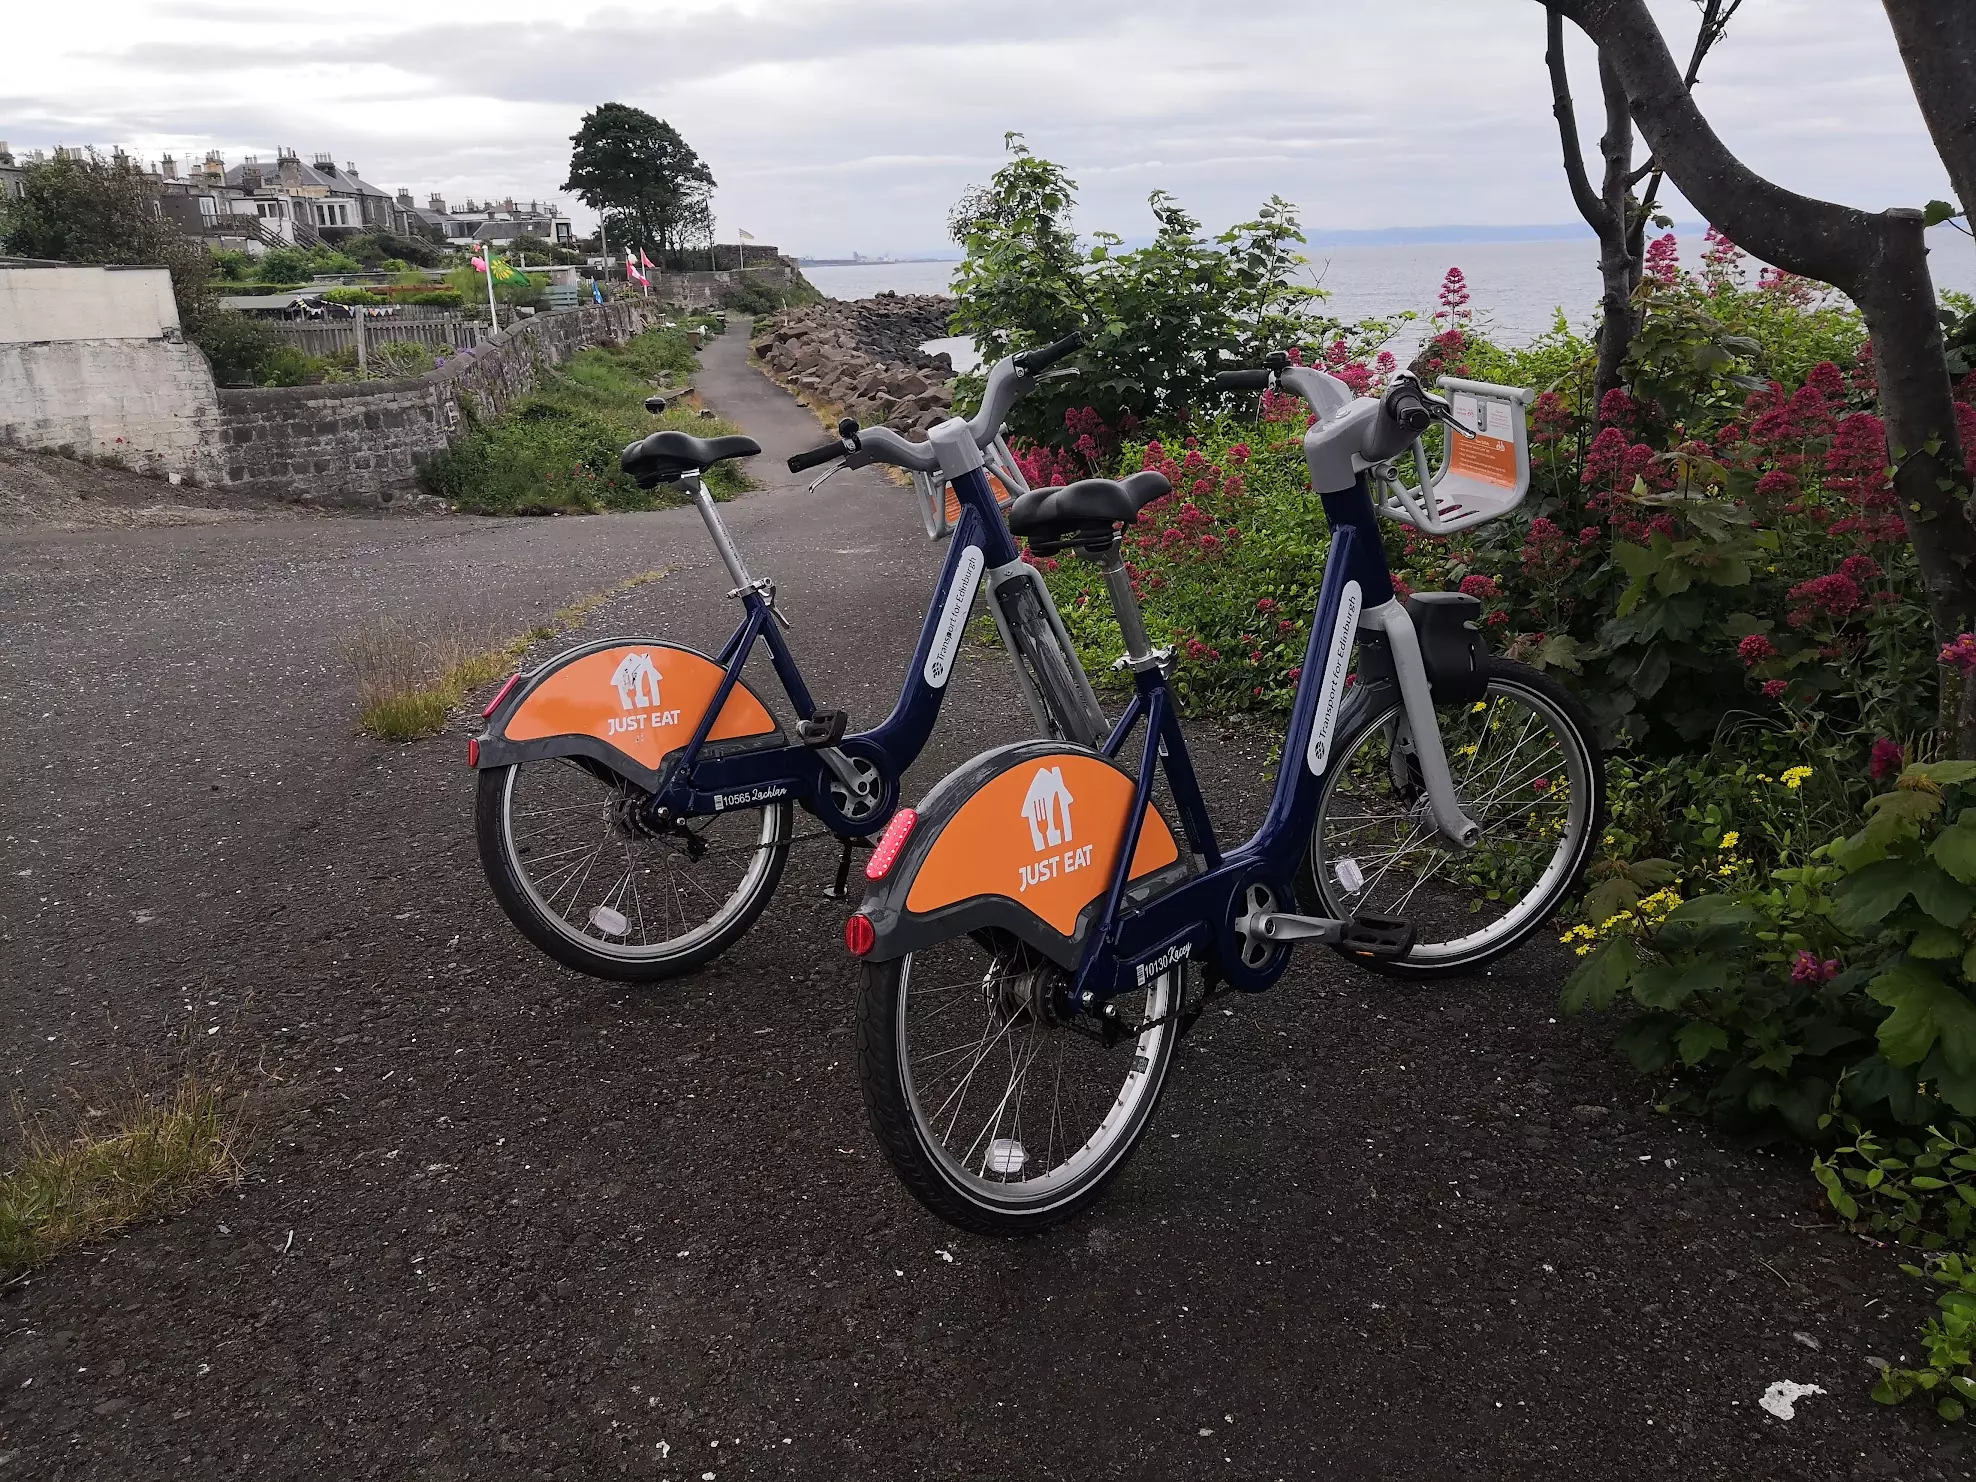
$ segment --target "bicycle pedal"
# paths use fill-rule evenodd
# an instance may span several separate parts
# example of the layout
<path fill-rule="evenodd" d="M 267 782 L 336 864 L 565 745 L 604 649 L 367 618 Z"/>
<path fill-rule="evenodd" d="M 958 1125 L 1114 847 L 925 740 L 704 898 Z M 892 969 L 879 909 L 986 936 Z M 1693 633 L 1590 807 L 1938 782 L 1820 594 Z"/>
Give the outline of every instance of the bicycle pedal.
<path fill-rule="evenodd" d="M 806 747 L 819 748 L 835 746 L 844 738 L 849 714 L 842 710 L 818 710 L 808 719 L 800 720 L 795 727 L 796 738 Z"/>
<path fill-rule="evenodd" d="M 1348 919 L 1338 942 L 1339 948 L 1358 955 L 1379 958 L 1398 958 L 1410 951 L 1415 939 L 1415 928 L 1403 919 L 1371 915 L 1360 915 Z"/>

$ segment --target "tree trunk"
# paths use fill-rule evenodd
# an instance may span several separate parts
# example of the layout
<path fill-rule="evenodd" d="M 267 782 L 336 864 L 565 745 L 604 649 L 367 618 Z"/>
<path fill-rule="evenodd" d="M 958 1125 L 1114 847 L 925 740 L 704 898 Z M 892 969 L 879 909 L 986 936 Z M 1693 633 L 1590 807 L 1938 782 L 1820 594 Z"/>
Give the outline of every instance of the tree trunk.
<path fill-rule="evenodd" d="M 1604 164 L 1601 217 L 1596 225 L 1601 243 L 1602 315 L 1594 390 L 1595 406 L 1621 385 L 1621 370 L 1639 325 L 1632 295 L 1640 279 L 1640 265 L 1631 251 L 1630 208 L 1633 132 L 1627 95 L 1616 72 L 1601 52 L 1600 76 L 1608 123 L 1599 145 Z"/>
<path fill-rule="evenodd" d="M 1600 241 L 1602 312 L 1593 398 L 1594 411 L 1609 391 L 1620 384 L 1620 371 L 1637 327 L 1630 295 L 1636 282 L 1626 270 L 1628 256 L 1625 177 L 1631 165 L 1632 127 L 1625 94 L 1616 74 L 1601 60 L 1600 72 L 1608 123 L 1600 144 L 1604 167 L 1601 190 L 1594 193 L 1584 159 L 1563 51 L 1562 15 L 1555 8 L 1548 12 L 1546 62 L 1549 70 L 1564 166 L 1575 204 Z"/>
<path fill-rule="evenodd" d="M 1644 0 L 1549 0 L 1584 29 L 1613 65 L 1631 99 L 1634 119 L 1669 178 L 1710 221 L 1745 248 L 1778 267 L 1831 284 L 1854 299 L 1873 340 L 1896 491 L 1925 584 L 1935 637 L 1945 644 L 1976 620 L 1976 529 L 1965 510 L 1970 491 L 1957 429 L 1920 212 L 1907 208 L 1873 214 L 1788 191 L 1752 172 L 1722 143 L 1694 103 Z M 1966 703 L 1956 725 L 1957 754 L 1976 758 L 1976 715 Z"/>
<path fill-rule="evenodd" d="M 1882 0 L 1922 114 L 1964 211 L 1976 213 L 1976 7 L 1967 0 Z"/>

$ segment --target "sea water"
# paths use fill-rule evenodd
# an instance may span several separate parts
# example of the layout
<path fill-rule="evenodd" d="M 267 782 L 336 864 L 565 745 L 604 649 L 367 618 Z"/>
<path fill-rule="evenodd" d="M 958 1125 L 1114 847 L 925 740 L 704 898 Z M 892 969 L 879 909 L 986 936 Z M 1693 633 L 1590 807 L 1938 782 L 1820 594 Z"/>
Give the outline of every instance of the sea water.
<path fill-rule="evenodd" d="M 1597 241 L 1587 238 L 1510 242 L 1394 244 L 1307 248 L 1309 278 L 1328 292 L 1324 312 L 1347 323 L 1368 319 L 1392 319 L 1411 308 L 1421 319 L 1398 327 L 1390 346 L 1404 358 L 1417 346 L 1447 269 L 1459 266 L 1467 280 L 1476 324 L 1498 344 L 1525 345 L 1551 327 L 1560 309 L 1571 326 L 1583 332 L 1591 325 L 1600 291 Z M 822 293 L 835 298 L 861 298 L 886 290 L 904 293 L 945 293 L 956 262 L 914 262 L 805 268 L 805 275 Z M 1976 293 L 1976 244 L 1951 226 L 1930 231 L 1930 265 L 1937 287 Z M 1679 233 L 1684 264 L 1697 267 L 1704 244 L 1700 230 Z M 970 342 L 941 340 L 929 347 L 951 353 L 958 370 L 974 359 Z"/>

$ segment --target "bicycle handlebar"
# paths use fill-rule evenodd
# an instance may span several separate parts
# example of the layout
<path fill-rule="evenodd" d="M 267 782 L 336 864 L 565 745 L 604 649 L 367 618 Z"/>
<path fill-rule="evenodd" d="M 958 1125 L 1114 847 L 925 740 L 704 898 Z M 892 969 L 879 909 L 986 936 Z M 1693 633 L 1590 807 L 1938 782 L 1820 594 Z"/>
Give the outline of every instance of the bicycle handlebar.
<path fill-rule="evenodd" d="M 837 439 L 811 450 L 791 456 L 786 462 L 791 473 L 799 473 L 845 455 L 853 450 L 847 439 Z"/>
<path fill-rule="evenodd" d="M 1085 342 L 1083 334 L 1077 330 L 1051 345 L 1017 353 L 1012 359 L 1016 368 L 1026 374 L 1036 374 L 1081 349 Z"/>
<path fill-rule="evenodd" d="M 1239 369 L 1219 371 L 1213 379 L 1214 389 L 1234 391 L 1260 391 L 1270 389 L 1271 372 L 1266 369 Z"/>
<path fill-rule="evenodd" d="M 1385 416 L 1402 427 L 1410 434 L 1418 436 L 1426 431 L 1434 420 L 1435 412 L 1417 382 L 1408 379 L 1399 381 L 1382 397 L 1381 408 Z"/>

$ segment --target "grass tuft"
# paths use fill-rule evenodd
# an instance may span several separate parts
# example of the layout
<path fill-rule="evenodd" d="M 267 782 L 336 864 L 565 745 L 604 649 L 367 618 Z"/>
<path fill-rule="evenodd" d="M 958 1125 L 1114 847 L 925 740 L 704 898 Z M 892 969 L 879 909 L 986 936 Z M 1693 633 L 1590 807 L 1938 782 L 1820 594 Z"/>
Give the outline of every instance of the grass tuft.
<path fill-rule="evenodd" d="M 639 573 L 599 591 L 586 594 L 556 610 L 549 622 L 489 648 L 473 641 L 459 622 L 415 626 L 397 621 L 373 623 L 361 628 L 346 652 L 356 676 L 362 730 L 380 741 L 406 742 L 437 733 L 469 693 L 511 673 L 531 646 L 575 629 L 600 605 L 633 589 L 661 579 L 670 568 Z"/>
<path fill-rule="evenodd" d="M 237 1177 L 236 1149 L 239 1131 L 239 1099 L 213 1081 L 189 1074 L 165 1098 L 138 1101 L 66 1141 L 34 1124 L 24 1129 L 18 1154 L 0 1180 L 0 1280 L 12 1278 L 131 1225 L 177 1213 L 208 1188 Z"/>

